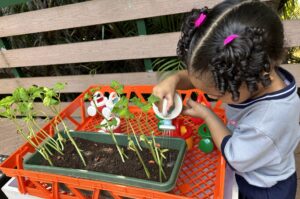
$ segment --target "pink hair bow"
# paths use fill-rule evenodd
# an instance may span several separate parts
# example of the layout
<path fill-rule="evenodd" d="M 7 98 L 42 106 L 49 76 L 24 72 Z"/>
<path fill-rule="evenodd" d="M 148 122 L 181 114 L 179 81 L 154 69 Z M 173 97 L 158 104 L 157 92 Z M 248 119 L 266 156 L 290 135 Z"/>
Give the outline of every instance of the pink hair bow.
<path fill-rule="evenodd" d="M 205 20 L 207 16 L 205 14 L 201 13 L 199 17 L 196 19 L 195 24 L 194 24 L 197 29 Z"/>
<path fill-rule="evenodd" d="M 238 37 L 240 36 L 236 34 L 232 34 L 228 36 L 224 41 L 224 45 L 226 45 L 230 43 Z"/>

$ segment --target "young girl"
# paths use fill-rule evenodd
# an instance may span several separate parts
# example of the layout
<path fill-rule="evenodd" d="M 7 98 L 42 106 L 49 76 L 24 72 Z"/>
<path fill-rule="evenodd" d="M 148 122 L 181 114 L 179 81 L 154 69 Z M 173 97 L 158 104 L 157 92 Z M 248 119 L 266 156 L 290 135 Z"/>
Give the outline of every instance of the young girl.
<path fill-rule="evenodd" d="M 210 10 L 206 8 L 192 11 L 183 23 L 181 37 L 178 43 L 177 53 L 187 66 L 187 70 L 181 71 L 159 83 L 152 91 L 157 97 L 168 99 L 168 107 L 172 107 L 174 94 L 176 89 L 182 89 L 199 88 L 211 98 L 220 100 L 226 103 L 226 115 L 229 123 L 225 126 L 211 110 L 206 107 L 191 100 L 188 101 L 184 114 L 204 119 L 210 130 L 215 144 L 222 153 L 228 164 L 235 172 L 241 198 L 254 199 L 294 199 L 296 194 L 297 180 L 295 169 L 295 159 L 293 153 L 299 141 L 300 135 L 299 119 L 300 113 L 300 103 L 294 78 L 290 73 L 279 66 L 283 53 L 283 27 L 280 19 L 274 11 L 262 2 L 252 1 L 227 0 L 219 4 Z"/>

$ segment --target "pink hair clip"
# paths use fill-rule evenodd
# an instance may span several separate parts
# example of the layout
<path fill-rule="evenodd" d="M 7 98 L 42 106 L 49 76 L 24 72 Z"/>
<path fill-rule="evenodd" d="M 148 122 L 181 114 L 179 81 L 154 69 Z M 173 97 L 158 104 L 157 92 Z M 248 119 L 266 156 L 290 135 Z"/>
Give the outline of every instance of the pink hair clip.
<path fill-rule="evenodd" d="M 196 19 L 195 24 L 194 24 L 197 29 L 205 20 L 207 16 L 205 14 L 201 13 L 199 17 Z"/>
<path fill-rule="evenodd" d="M 224 41 L 224 45 L 226 45 L 230 43 L 238 37 L 240 36 L 236 34 L 232 34 L 228 36 Z"/>

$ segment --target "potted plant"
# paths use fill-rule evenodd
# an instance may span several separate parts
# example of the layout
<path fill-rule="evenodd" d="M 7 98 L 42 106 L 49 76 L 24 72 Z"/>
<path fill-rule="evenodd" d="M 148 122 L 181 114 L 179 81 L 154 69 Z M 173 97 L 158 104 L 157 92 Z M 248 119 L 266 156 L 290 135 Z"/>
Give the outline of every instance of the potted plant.
<path fill-rule="evenodd" d="M 123 86 L 113 80 L 111 86 L 115 91 L 119 98 L 112 110 L 113 118 L 105 118 L 106 122 L 97 126 L 100 128 L 104 127 L 109 130 L 105 133 L 93 132 L 71 132 L 63 122 L 62 118 L 55 106 L 60 105 L 59 92 L 63 88 L 63 84 L 58 84 L 53 88 L 38 87 L 34 86 L 27 89 L 23 88 L 18 88 L 14 94 L 5 98 L 0 101 L 0 115 L 15 121 L 18 112 L 25 116 L 24 119 L 29 125 L 27 130 L 18 128 L 18 133 L 36 149 L 36 152 L 25 159 L 24 164 L 25 169 L 47 172 L 83 178 L 94 179 L 127 185 L 153 189 L 164 191 L 170 191 L 175 185 L 178 173 L 183 160 L 186 149 L 185 141 L 177 138 L 156 137 L 150 127 L 147 133 L 142 131 L 139 118 L 143 115 L 147 117 L 151 104 L 157 100 L 154 96 L 150 96 L 146 102 L 143 102 L 137 98 L 127 99 L 123 94 Z M 47 132 L 41 129 L 34 120 L 35 111 L 32 104 L 37 99 L 42 100 L 44 105 L 57 115 L 54 119 L 54 124 L 55 134 L 53 137 Z M 120 118 L 125 125 L 126 132 L 122 134 L 115 134 L 112 127 L 116 125 L 117 121 L 115 117 Z M 131 112 L 129 102 L 141 109 L 139 117 Z M 169 166 L 167 161 L 169 156 L 176 157 L 175 164 Z M 86 97 L 90 99 L 95 92 L 102 88 L 98 88 L 91 91 Z M 59 123 L 63 123 L 64 131 L 59 131 L 57 127 Z M 135 129 L 133 126 L 139 126 Z"/>

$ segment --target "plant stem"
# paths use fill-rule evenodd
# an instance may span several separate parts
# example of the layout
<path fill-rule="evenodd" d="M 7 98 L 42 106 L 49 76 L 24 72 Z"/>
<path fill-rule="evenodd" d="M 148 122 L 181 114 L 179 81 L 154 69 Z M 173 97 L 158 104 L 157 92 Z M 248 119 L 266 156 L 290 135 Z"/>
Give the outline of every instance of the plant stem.
<path fill-rule="evenodd" d="M 34 142 L 24 134 L 22 129 L 18 123 L 17 123 L 15 118 L 11 118 L 14 124 L 15 124 L 17 128 L 17 132 L 19 132 L 24 139 L 25 140 L 37 150 L 44 158 L 44 159 L 48 161 L 51 166 L 53 166 L 52 162 L 49 158 L 49 157 L 46 152 L 47 151 L 41 151 L 39 147 L 35 144 L 34 143 Z"/>
<path fill-rule="evenodd" d="M 134 143 L 131 139 L 130 137 L 129 144 L 129 148 L 134 151 L 135 151 L 141 163 L 148 178 L 149 180 L 150 176 L 150 173 L 143 160 L 139 152 Z"/>
<path fill-rule="evenodd" d="M 163 169 L 162 160 L 162 156 L 161 151 L 159 154 L 158 149 L 158 148 L 156 144 L 153 132 L 152 130 L 152 136 L 153 144 L 154 146 L 157 159 L 158 162 L 157 163 L 159 167 L 159 170 L 160 182 L 162 182 L 161 175 L 162 172 L 166 180 L 166 176 L 165 173 Z"/>
<path fill-rule="evenodd" d="M 54 149 L 58 152 L 63 155 L 62 151 L 57 142 L 48 134 L 41 128 L 38 126 L 34 120 L 32 120 L 31 123 L 38 129 L 39 129 L 42 135 L 46 137 L 42 138 L 35 134 L 35 136 L 42 140 L 45 140 L 43 139 L 48 138 L 48 141 L 45 142 L 48 144 Z"/>
<path fill-rule="evenodd" d="M 107 125 L 107 128 L 109 128 L 109 132 L 113 140 L 113 142 L 114 142 L 119 153 L 122 160 L 122 162 L 126 162 L 125 161 L 124 157 L 127 158 L 129 157 L 125 154 L 123 149 L 119 147 L 118 143 L 113 132 Z M 108 125 L 108 121 L 105 122 L 107 122 L 106 124 Z"/>
<path fill-rule="evenodd" d="M 56 140 L 55 140 L 41 128 L 38 125 L 34 120 L 31 120 L 31 122 L 36 128 L 40 129 L 41 134 L 47 138 L 49 138 L 47 139 L 49 140 L 44 143 L 47 144 L 53 148 L 55 150 L 62 155 L 63 155 L 62 149 L 60 147 Z M 35 133 L 35 136 L 42 140 L 46 138 L 42 138 L 38 136 Z"/>
<path fill-rule="evenodd" d="M 140 119 L 143 113 L 141 113 L 137 120 L 138 125 L 140 132 L 140 133 L 144 135 L 143 130 L 141 126 L 141 122 Z"/>
<path fill-rule="evenodd" d="M 85 167 L 86 165 L 86 163 L 82 155 L 81 150 L 80 150 L 72 136 L 70 134 L 69 130 L 63 120 L 58 112 L 54 106 L 51 107 L 50 105 L 50 110 L 52 110 L 57 116 L 61 122 L 65 130 L 65 132 L 73 145 L 75 148 L 81 159 L 83 164 L 84 164 Z"/>
<path fill-rule="evenodd" d="M 62 136 L 57 125 L 57 123 L 58 122 L 54 121 L 55 126 L 54 128 L 53 124 L 51 124 L 53 129 L 55 128 L 56 130 L 57 135 L 57 139 L 59 143 L 58 148 L 59 146 L 62 152 L 64 150 L 64 146 L 63 142 L 67 142 L 66 141 Z M 43 119 L 49 121 L 49 118 L 45 112 L 41 111 L 38 112 L 40 112 L 47 118 Z M 47 134 L 50 138 L 52 138 L 51 136 Z"/>
<path fill-rule="evenodd" d="M 133 128 L 130 121 L 129 120 L 129 124 L 133 132 L 134 136 L 135 139 L 138 146 L 141 151 L 142 151 L 142 149 L 139 143 L 139 141 Z"/>
<path fill-rule="evenodd" d="M 145 114 L 145 118 L 146 122 L 145 122 L 148 129 L 150 130 L 150 128 L 152 132 L 153 131 L 152 127 L 149 125 L 148 120 L 148 114 L 147 113 L 143 113 Z"/>

